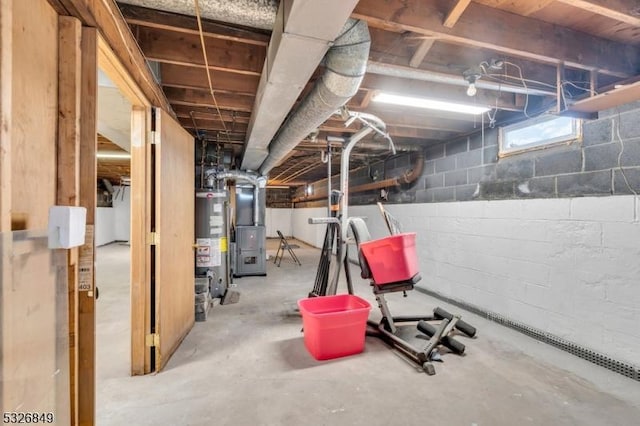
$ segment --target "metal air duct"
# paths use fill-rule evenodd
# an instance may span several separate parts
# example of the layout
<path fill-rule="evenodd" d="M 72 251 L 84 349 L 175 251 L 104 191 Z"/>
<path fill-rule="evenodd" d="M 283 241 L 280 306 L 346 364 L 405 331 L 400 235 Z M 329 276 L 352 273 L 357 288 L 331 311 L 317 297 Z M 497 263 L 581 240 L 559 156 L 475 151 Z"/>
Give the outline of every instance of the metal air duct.
<path fill-rule="evenodd" d="M 309 94 L 291 114 L 269 146 L 269 154 L 260 167 L 261 174 L 265 175 L 285 158 L 287 154 L 297 146 L 303 139 L 317 128 L 339 108 L 355 95 L 365 74 L 370 44 L 370 38 L 367 24 L 363 21 L 349 19 L 345 25 L 343 30 L 325 56 L 324 63 L 326 70 Z"/>

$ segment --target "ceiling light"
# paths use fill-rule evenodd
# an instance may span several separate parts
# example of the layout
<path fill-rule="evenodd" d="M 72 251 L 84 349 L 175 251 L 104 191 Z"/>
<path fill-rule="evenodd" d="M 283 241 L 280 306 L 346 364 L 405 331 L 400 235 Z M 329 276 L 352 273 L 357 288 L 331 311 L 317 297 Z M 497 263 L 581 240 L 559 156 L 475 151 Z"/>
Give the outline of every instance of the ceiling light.
<path fill-rule="evenodd" d="M 132 155 L 126 152 L 108 152 L 104 151 L 106 152 L 98 152 L 95 156 L 99 159 L 130 159 Z"/>
<path fill-rule="evenodd" d="M 475 106 L 443 101 L 435 100 L 424 98 L 420 98 L 383 93 L 379 93 L 374 96 L 372 100 L 378 102 L 406 106 L 444 111 L 478 115 L 489 111 L 489 108 L 482 106 Z"/>
<path fill-rule="evenodd" d="M 475 96 L 477 93 L 476 83 L 470 83 L 467 89 L 466 94 L 471 97 Z"/>
<path fill-rule="evenodd" d="M 475 70 L 469 69 L 464 72 L 463 75 L 464 78 L 469 84 L 466 94 L 471 97 L 476 95 L 477 91 L 476 82 L 481 76 L 481 74 Z"/>

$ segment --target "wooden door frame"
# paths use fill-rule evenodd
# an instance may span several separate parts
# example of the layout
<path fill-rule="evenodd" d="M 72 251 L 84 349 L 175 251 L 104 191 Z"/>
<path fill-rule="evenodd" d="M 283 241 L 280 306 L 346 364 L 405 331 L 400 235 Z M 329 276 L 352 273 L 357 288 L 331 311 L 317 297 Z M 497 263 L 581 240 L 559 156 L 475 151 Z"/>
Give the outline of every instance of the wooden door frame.
<path fill-rule="evenodd" d="M 120 90 L 132 105 L 131 120 L 131 232 L 130 236 L 131 258 L 130 286 L 131 290 L 131 375 L 142 375 L 150 372 L 150 352 L 144 343 L 150 328 L 150 316 L 149 311 L 150 297 L 148 281 L 151 273 L 150 251 L 147 239 L 150 219 L 151 205 L 150 195 L 147 189 L 150 176 L 150 154 L 149 143 L 151 119 L 151 104 L 142 91 L 104 39 L 99 36 L 98 45 L 98 66 Z"/>

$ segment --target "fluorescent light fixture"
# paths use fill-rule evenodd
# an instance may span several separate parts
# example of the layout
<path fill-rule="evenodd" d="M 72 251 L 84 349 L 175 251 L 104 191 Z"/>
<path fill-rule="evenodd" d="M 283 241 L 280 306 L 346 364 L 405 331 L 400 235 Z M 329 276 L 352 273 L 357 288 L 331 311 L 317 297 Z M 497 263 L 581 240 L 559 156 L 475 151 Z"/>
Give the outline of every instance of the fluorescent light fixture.
<path fill-rule="evenodd" d="M 383 93 L 378 93 L 373 97 L 373 101 L 378 102 L 404 106 L 409 106 L 413 107 L 468 114 L 479 115 L 489 111 L 491 109 L 483 106 L 475 106 L 435 100 Z"/>
<path fill-rule="evenodd" d="M 96 157 L 99 159 L 129 159 L 131 158 L 131 154 L 124 152 L 110 152 L 104 151 L 102 152 L 97 152 Z"/>

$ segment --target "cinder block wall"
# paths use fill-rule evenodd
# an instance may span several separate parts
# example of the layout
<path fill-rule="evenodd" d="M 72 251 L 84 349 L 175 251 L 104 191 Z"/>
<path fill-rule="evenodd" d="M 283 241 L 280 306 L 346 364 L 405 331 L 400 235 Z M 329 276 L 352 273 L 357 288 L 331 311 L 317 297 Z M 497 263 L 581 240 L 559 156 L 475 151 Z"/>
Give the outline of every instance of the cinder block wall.
<path fill-rule="evenodd" d="M 492 129 L 445 143 L 426 146 L 423 152 L 427 161 L 423 175 L 414 185 L 391 189 L 387 200 L 381 200 L 379 190 L 350 195 L 350 205 L 362 205 L 380 201 L 399 203 L 413 203 L 505 199 L 622 195 L 632 194 L 630 187 L 640 194 L 640 102 L 601 113 L 599 119 L 584 122 L 582 142 L 516 154 L 498 159 L 498 129 Z M 373 182 L 373 176 L 377 176 L 378 180 L 396 176 L 410 168 L 419 153 L 410 153 L 353 171 L 350 176 L 350 186 Z M 297 207 L 308 207 L 324 205 L 326 201 L 299 203 Z M 321 182 L 313 186 L 317 190 L 325 187 L 327 182 Z M 299 188 L 295 196 L 304 196 L 304 188 Z M 624 181 L 621 167 L 623 167 L 629 186 Z M 334 189 L 338 184 L 338 177 L 333 177 Z"/>

